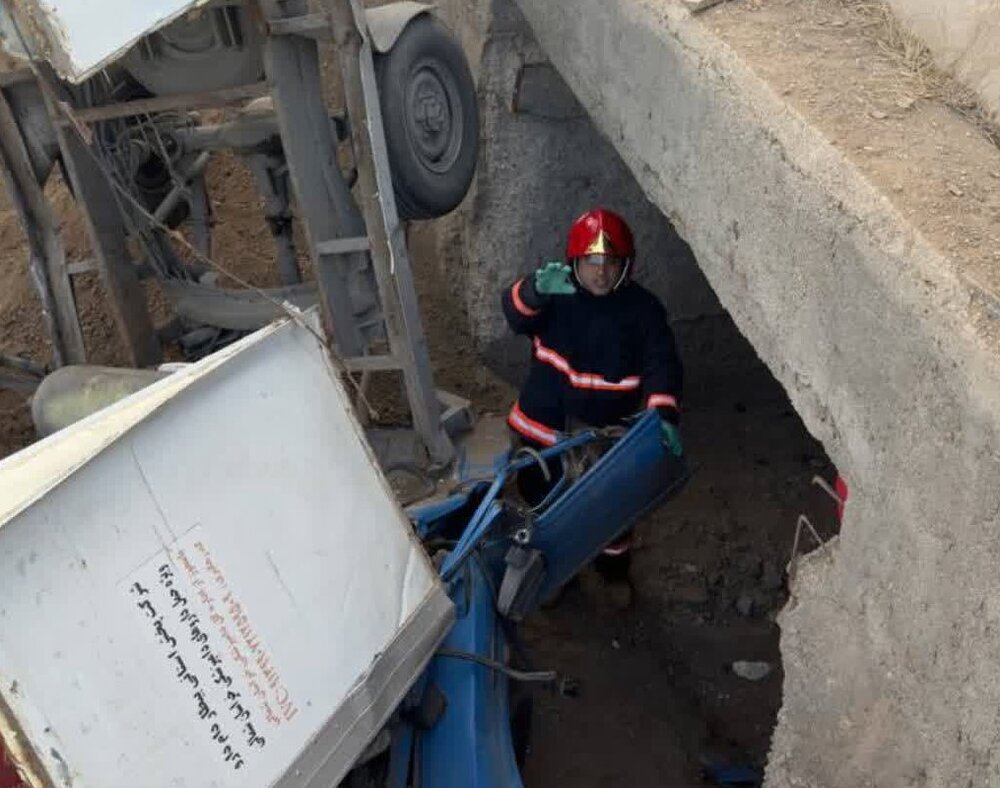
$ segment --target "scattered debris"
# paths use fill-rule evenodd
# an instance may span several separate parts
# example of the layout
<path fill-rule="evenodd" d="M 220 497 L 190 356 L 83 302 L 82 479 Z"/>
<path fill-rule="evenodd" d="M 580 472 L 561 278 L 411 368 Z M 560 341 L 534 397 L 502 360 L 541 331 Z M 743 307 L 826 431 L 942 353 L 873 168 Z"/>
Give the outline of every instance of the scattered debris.
<path fill-rule="evenodd" d="M 949 183 L 947 186 L 949 192 L 956 197 L 960 197 L 964 195 L 964 191 L 957 186 Z"/>
<path fill-rule="evenodd" d="M 740 677 L 750 681 L 758 681 L 768 676 L 773 670 L 771 663 L 763 661 L 737 661 L 732 664 L 733 673 Z"/>
<path fill-rule="evenodd" d="M 874 119 L 879 120 L 883 120 L 888 118 L 888 114 L 886 112 L 879 110 L 873 110 L 868 114 Z"/>

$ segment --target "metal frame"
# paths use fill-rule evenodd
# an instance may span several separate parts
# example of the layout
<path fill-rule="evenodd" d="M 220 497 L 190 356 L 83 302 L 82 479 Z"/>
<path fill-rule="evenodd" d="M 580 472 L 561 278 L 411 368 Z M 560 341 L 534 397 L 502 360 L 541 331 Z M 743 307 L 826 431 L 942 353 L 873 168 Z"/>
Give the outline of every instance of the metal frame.
<path fill-rule="evenodd" d="M 362 209 L 371 245 L 371 257 L 382 301 L 392 353 L 400 362 L 415 427 L 425 442 L 433 460 L 447 463 L 454 456 L 454 449 L 440 422 L 440 409 L 433 383 L 429 356 L 422 326 L 403 225 L 398 217 L 375 75 L 372 44 L 367 33 L 363 6 L 356 0 L 322 0 L 331 20 L 343 77 L 345 96 L 358 170 Z"/>
<path fill-rule="evenodd" d="M 190 110 L 223 106 L 238 103 L 268 95 L 268 87 L 264 82 L 217 90 L 162 96 L 116 103 L 104 106 L 74 109 L 74 116 L 77 121 L 86 123 L 178 109 Z M 67 124 L 66 119 L 57 119 L 57 124 Z"/>
<path fill-rule="evenodd" d="M 42 90 L 72 189 L 84 220 L 94 257 L 110 300 L 113 314 L 130 363 L 137 367 L 151 366 L 160 362 L 162 354 L 147 306 L 145 293 L 127 247 L 127 235 L 119 204 L 120 199 L 98 164 L 93 152 L 75 130 L 60 122 L 65 117 L 58 100 L 47 88 L 58 84 L 52 74 L 44 74 L 46 85 Z"/>
<path fill-rule="evenodd" d="M 267 39 L 265 61 L 289 169 L 305 222 L 334 336 L 351 369 L 397 369 L 402 372 L 414 425 L 434 462 L 450 462 L 455 451 L 442 425 L 403 229 L 396 209 L 375 76 L 371 42 L 368 37 L 362 7 L 352 0 L 323 0 L 339 58 L 357 170 L 361 211 L 360 215 L 333 157 L 334 144 L 321 89 L 317 43 L 311 36 L 273 35 Z M 348 266 L 360 263 L 367 266 L 369 258 L 377 285 L 391 354 L 369 363 L 361 357 L 365 349 L 349 303 L 343 304 Z M 298 27 L 294 20 L 307 16 L 305 2 L 279 3 L 274 0 L 262 0 L 261 5 L 270 26 L 290 32 Z M 312 15 L 309 27 L 314 30 L 316 15 Z"/>
<path fill-rule="evenodd" d="M 196 243 L 204 252 L 210 247 L 208 205 L 200 178 L 210 148 L 227 147 L 226 131 L 254 140 L 274 128 L 281 140 L 284 162 L 268 160 L 261 144 L 239 151 L 251 167 L 266 202 L 265 215 L 275 229 L 279 267 L 286 285 L 300 280 L 290 232 L 279 232 L 290 219 L 289 196 L 294 193 L 316 273 L 325 328 L 349 371 L 401 371 L 415 428 L 434 463 L 448 463 L 455 453 L 444 425 L 464 425 L 461 400 L 435 391 L 403 228 L 397 212 L 374 69 L 374 46 L 362 4 L 356 0 L 322 0 L 323 13 L 310 15 L 306 0 L 256 0 L 255 6 L 270 29 L 264 40 L 265 82 L 211 91 L 164 96 L 91 107 L 75 107 L 48 66 L 39 65 L 40 86 L 72 189 L 83 214 L 93 250 L 92 265 L 101 273 L 130 362 L 137 367 L 158 363 L 160 351 L 135 263 L 126 246 L 128 212 L 89 145 L 87 123 L 171 110 L 224 105 L 269 95 L 275 112 L 269 119 L 249 117 L 216 129 L 181 129 L 177 135 L 192 163 L 183 185 L 176 186 L 165 202 L 179 199 L 186 190 L 195 196 Z M 32 266 L 55 344 L 57 364 L 85 360 L 69 276 L 83 267 L 67 265 L 51 216 L 33 209 L 41 187 L 18 176 L 27 155 L 9 107 L 0 104 L 0 161 L 32 242 Z M 332 118 L 323 98 L 317 38 L 331 38 L 336 42 L 356 166 L 359 209 L 337 161 L 337 138 L 344 124 Z M 397 36 L 408 19 L 425 12 L 428 7 L 409 2 L 387 17 Z M 383 335 L 388 342 L 388 353 L 372 354 L 371 339 Z M 20 71 L 9 78 L 16 81 L 30 78 Z"/>
<path fill-rule="evenodd" d="M 364 221 L 358 213 L 335 160 L 336 147 L 322 93 L 318 46 L 314 40 L 292 36 L 268 37 L 265 46 L 265 65 L 292 184 L 297 197 L 321 291 L 325 323 L 341 354 L 350 358 L 364 354 L 364 340 L 354 320 L 348 280 L 350 265 L 366 265 L 365 257 L 323 254 L 318 245 L 333 240 L 366 236 Z M 285 14 L 297 15 L 305 10 L 303 1 L 283 5 L 273 0 L 264 0 L 261 4 L 268 18 L 280 18 Z"/>
<path fill-rule="evenodd" d="M 2 89 L 0 89 L 0 165 L 8 195 L 20 217 L 27 236 L 31 277 L 41 301 L 43 318 L 52 343 L 53 359 L 56 366 L 86 362 L 86 352 L 70 278 L 70 269 L 54 215 L 37 180 L 13 112 Z"/>

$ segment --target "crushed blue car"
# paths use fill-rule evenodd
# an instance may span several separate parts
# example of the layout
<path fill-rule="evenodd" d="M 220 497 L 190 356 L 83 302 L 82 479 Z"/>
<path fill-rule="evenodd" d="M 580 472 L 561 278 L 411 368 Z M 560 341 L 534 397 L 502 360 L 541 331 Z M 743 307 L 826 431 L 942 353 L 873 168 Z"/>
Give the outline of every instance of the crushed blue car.
<path fill-rule="evenodd" d="M 606 546 L 684 487 L 689 475 L 687 465 L 664 448 L 657 414 L 647 412 L 626 429 L 586 430 L 542 451 L 497 457 L 493 475 L 462 479 L 446 499 L 411 508 L 407 514 L 435 563 L 456 607 L 456 621 L 427 668 L 396 713 L 368 761 L 353 771 L 346 786 L 464 788 L 515 788 L 522 785 L 520 769 L 527 745 L 530 687 L 540 684 L 569 695 L 577 688 L 551 671 L 532 670 L 517 641 L 516 624 L 549 600 Z M 542 503 L 529 507 L 511 491 L 517 473 L 535 464 L 562 463 L 562 476 Z"/>

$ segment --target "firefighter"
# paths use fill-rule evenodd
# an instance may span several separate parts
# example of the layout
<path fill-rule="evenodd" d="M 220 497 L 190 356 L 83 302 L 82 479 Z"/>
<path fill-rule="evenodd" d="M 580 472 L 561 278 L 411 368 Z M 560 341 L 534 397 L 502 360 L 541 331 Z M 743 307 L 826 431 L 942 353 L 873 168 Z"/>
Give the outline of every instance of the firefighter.
<path fill-rule="evenodd" d="M 644 409 L 655 409 L 660 417 L 664 442 L 678 458 L 683 452 L 679 428 L 682 368 L 664 307 L 654 295 L 632 280 L 636 255 L 631 230 L 619 214 L 599 207 L 580 216 L 569 229 L 565 262 L 549 262 L 504 290 L 502 297 L 503 312 L 513 332 L 530 337 L 532 355 L 528 377 L 506 419 L 518 442 L 537 449 L 555 444 L 565 430 L 576 424 L 600 427 L 614 425 Z M 628 570 L 630 534 L 607 548 L 596 564 L 606 579 L 622 579 Z M 536 465 L 518 481 L 523 495 L 532 504 L 541 499 L 559 474 L 557 467 L 547 480 Z"/>

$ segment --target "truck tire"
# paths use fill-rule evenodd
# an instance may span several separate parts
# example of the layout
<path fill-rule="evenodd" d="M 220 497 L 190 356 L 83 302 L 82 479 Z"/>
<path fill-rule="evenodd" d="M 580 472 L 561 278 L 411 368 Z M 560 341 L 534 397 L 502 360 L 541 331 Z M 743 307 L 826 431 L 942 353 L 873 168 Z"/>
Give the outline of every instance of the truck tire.
<path fill-rule="evenodd" d="M 448 29 L 430 14 L 423 14 L 410 22 L 388 52 L 376 56 L 376 68 L 386 140 L 399 213 L 403 219 L 428 219 L 445 215 L 457 206 L 468 191 L 477 163 L 479 126 L 476 91 L 463 50 Z"/>

